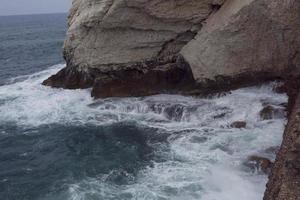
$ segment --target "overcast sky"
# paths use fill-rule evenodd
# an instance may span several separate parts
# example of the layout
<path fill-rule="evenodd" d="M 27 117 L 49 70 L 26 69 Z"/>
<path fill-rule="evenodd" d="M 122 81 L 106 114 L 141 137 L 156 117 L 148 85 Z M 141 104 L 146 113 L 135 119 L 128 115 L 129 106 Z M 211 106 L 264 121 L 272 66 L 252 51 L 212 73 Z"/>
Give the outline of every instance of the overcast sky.
<path fill-rule="evenodd" d="M 67 12 L 71 4 L 72 0 L 0 0 L 0 15 L 10 15 L 29 14 L 50 13 L 54 13 Z"/>

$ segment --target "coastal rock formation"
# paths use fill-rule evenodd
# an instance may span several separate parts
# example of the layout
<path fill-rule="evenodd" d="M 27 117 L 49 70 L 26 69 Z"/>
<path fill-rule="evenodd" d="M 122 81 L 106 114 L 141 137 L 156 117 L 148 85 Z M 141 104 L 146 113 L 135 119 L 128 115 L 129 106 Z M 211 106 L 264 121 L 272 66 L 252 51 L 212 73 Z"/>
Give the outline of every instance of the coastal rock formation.
<path fill-rule="evenodd" d="M 254 84 L 276 78 L 281 78 L 300 64 L 300 56 L 298 52 L 300 48 L 300 2 L 295 0 L 160 0 L 122 0 L 118 1 L 108 0 L 97 1 L 93 0 L 74 0 L 68 19 L 69 27 L 64 47 L 64 56 L 67 63 L 67 67 L 47 80 L 42 84 L 57 87 L 72 89 L 93 87 L 92 95 L 96 97 L 123 96 L 140 96 L 166 92 L 182 92 L 188 90 L 199 91 L 217 89 L 222 90 L 239 87 L 243 84 Z M 135 90 L 137 84 L 146 88 L 143 90 Z M 170 80 L 170 74 L 175 74 L 177 80 Z M 158 70 L 165 73 L 159 74 Z M 148 80 L 152 80 L 150 85 Z"/>
<path fill-rule="evenodd" d="M 267 191 L 266 189 L 264 200 L 300 200 L 300 93 L 294 100 L 290 99 L 290 101 L 294 101 L 294 107 L 291 112 L 289 117 L 289 121 L 284 134 L 283 141 L 282 145 L 278 154 L 273 168 L 271 173 L 269 182 L 267 185 Z"/>
<path fill-rule="evenodd" d="M 64 46 L 64 57 L 68 66 L 42 83 L 45 85 L 70 89 L 83 88 L 92 88 L 92 96 L 99 98 L 111 97 L 140 96 L 162 93 L 195 93 L 211 91 L 216 89 L 223 90 L 240 87 L 247 84 L 253 85 L 265 81 L 280 78 L 288 82 L 285 88 L 290 97 L 288 108 L 290 111 L 289 122 L 285 131 L 283 144 L 279 152 L 271 174 L 264 200 L 299 200 L 300 148 L 300 126 L 300 96 L 298 96 L 299 76 L 292 77 L 300 71 L 300 0 L 294 0 L 74 0 L 68 19 L 69 27 Z M 262 119 L 272 119 L 277 113 L 268 106 L 261 114 Z M 240 122 L 231 127 L 244 128 L 247 124 Z"/>
<path fill-rule="evenodd" d="M 182 71 L 180 81 L 177 77 L 175 82 L 185 82 L 189 67 L 178 54 L 182 47 L 194 37 L 201 28 L 201 23 L 209 17 L 223 2 L 223 0 L 122 0 L 116 1 L 110 0 L 74 0 L 68 19 L 69 28 L 67 34 L 64 47 L 64 56 L 68 67 L 44 82 L 47 85 L 72 89 L 77 88 L 84 88 L 96 86 L 93 93 L 95 97 L 118 96 L 147 95 L 167 91 L 171 88 L 177 88 L 169 74 L 174 74 L 176 75 L 177 71 Z M 148 90 L 139 90 L 132 93 L 136 86 L 147 87 Z M 149 85 L 149 81 L 142 82 L 143 78 L 145 80 L 153 80 Z M 125 73 L 129 76 L 124 81 Z M 158 78 L 158 70 L 162 72 Z M 116 72 L 124 75 L 120 76 L 116 75 Z M 162 75 L 165 71 L 166 76 Z M 159 82 L 165 82 L 161 85 Z M 192 78 L 189 82 L 193 82 Z"/>
<path fill-rule="evenodd" d="M 184 47 L 181 52 L 185 59 L 190 65 L 195 79 L 200 83 L 211 81 L 222 82 L 222 80 L 228 80 L 227 84 L 231 82 L 256 82 L 260 80 L 266 80 L 278 77 L 282 77 L 286 71 L 294 70 L 300 63 L 300 56 L 299 52 L 300 46 L 300 1 L 294 0 L 227 0 L 217 13 L 209 18 L 197 36 Z"/>

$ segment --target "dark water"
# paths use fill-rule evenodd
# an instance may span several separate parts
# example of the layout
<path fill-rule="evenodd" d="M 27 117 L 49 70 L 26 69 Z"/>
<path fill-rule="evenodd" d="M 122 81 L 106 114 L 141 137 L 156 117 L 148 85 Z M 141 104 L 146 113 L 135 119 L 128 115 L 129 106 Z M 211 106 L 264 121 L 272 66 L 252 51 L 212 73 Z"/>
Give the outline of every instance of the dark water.
<path fill-rule="evenodd" d="M 21 75 L 26 75 L 35 72 L 43 70 L 55 64 L 62 63 L 63 61 L 61 52 L 66 29 L 66 14 L 57 14 L 53 15 L 37 15 L 15 16 L 0 16 L 0 84 L 9 78 Z"/>
<path fill-rule="evenodd" d="M 249 155 L 261 155 L 274 159 L 274 154 L 266 154 L 263 150 L 280 144 L 285 121 L 283 116 L 267 121 L 259 119 L 259 111 L 266 102 L 279 108 L 288 98 L 282 94 L 275 94 L 272 90 L 272 84 L 260 87 L 248 88 L 234 91 L 229 95 L 218 98 L 204 99 L 174 95 L 160 95 L 142 98 L 118 98 L 94 100 L 90 96 L 90 89 L 70 91 L 41 86 L 41 82 L 64 67 L 61 52 L 61 48 L 66 29 L 65 24 L 65 14 L 58 15 L 44 15 L 0 17 L 0 200 L 146 200 L 242 200 L 257 200 L 262 199 L 267 176 L 246 168 L 243 164 Z M 247 129 L 238 129 L 230 128 L 230 123 L 241 119 L 247 122 Z M 19 76 L 23 78 L 14 79 Z"/>

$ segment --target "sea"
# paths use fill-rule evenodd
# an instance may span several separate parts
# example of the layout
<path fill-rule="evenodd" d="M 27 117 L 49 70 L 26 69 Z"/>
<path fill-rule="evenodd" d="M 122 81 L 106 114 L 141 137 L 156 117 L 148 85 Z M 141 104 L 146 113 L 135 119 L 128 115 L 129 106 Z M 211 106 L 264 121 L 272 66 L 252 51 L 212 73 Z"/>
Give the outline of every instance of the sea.
<path fill-rule="evenodd" d="M 62 47 L 66 29 L 66 14 L 50 14 L 46 15 L 33 15 L 0 17 L 0 200 L 7 200 L 262 200 L 268 176 L 247 160 L 249 156 L 256 155 L 275 160 L 275 150 L 281 143 L 286 119 L 285 114 L 275 116 L 271 119 L 265 120 L 260 117 L 260 112 L 266 104 L 282 110 L 288 96 L 273 92 L 274 86 L 279 83 L 272 83 L 235 90 L 225 94 L 206 97 L 171 95 L 164 94 L 146 97 L 94 99 L 90 96 L 90 89 L 80 90 L 55 89 L 41 85 L 42 81 L 66 66 L 62 57 Z M 236 121 L 243 121 L 247 123 L 246 128 L 238 129 L 229 125 Z"/>

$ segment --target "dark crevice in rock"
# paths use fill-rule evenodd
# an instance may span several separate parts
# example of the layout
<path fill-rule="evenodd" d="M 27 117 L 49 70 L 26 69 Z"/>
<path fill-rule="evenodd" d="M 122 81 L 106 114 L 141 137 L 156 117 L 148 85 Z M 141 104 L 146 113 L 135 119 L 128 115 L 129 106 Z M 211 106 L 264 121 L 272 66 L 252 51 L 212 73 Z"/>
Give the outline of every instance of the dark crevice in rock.
<path fill-rule="evenodd" d="M 189 30 L 183 33 L 177 35 L 176 38 L 170 40 L 165 43 L 160 50 L 157 55 L 158 58 L 173 55 L 179 53 L 179 52 L 182 48 L 185 45 L 195 37 L 197 33 Z"/>
<path fill-rule="evenodd" d="M 223 5 L 217 4 L 211 4 L 210 7 L 211 5 L 211 9 L 213 13 L 217 12 L 222 6 Z"/>

